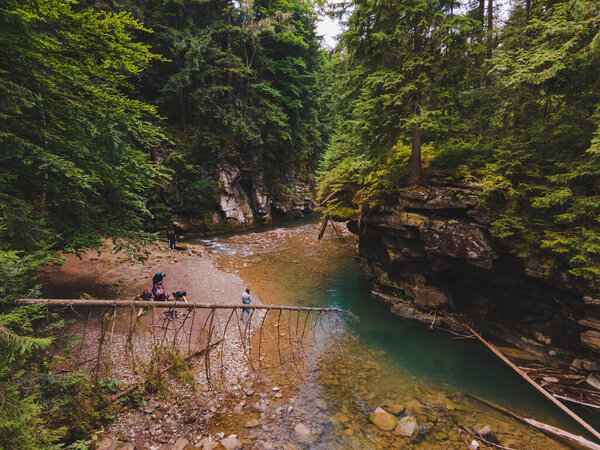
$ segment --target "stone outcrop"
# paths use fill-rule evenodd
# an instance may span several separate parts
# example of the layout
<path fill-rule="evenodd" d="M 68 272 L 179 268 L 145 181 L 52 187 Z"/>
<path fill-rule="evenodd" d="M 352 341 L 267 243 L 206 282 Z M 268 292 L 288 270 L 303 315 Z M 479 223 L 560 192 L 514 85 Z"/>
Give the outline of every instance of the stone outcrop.
<path fill-rule="evenodd" d="M 232 165 L 224 165 L 219 168 L 219 179 L 221 186 L 221 190 L 219 204 L 226 220 L 230 221 L 233 225 L 246 226 L 254 225 L 254 216 L 251 209 L 249 200 L 241 185 L 240 169 Z"/>
<path fill-rule="evenodd" d="M 372 285 L 372 296 L 378 301 L 388 305 L 394 314 L 427 323 L 443 324 L 444 319 L 430 312 L 443 310 L 468 314 L 487 332 L 542 357 L 568 365 L 577 360 L 582 371 L 587 370 L 580 361 L 587 361 L 587 368 L 600 367 L 600 286 L 573 279 L 557 265 L 534 257 L 523 259 L 512 255 L 502 241 L 491 236 L 489 229 L 492 220 L 480 201 L 481 191 L 467 186 L 438 184 L 425 188 L 411 188 L 400 191 L 394 204 L 383 207 L 356 221 L 348 222 L 348 228 L 359 237 L 359 252 L 363 268 Z"/>
<path fill-rule="evenodd" d="M 186 231 L 230 231 L 251 228 L 259 224 L 271 223 L 274 215 L 283 218 L 297 218 L 314 211 L 316 204 L 314 200 L 314 188 L 312 184 L 299 181 L 290 177 L 286 182 L 273 192 L 263 172 L 252 170 L 251 168 L 230 163 L 222 162 L 218 164 L 206 165 L 198 174 L 198 178 L 215 180 L 214 185 L 217 189 L 217 197 L 215 205 L 205 204 L 196 205 L 183 202 L 185 187 L 174 182 L 167 192 L 168 202 L 179 226 Z"/>

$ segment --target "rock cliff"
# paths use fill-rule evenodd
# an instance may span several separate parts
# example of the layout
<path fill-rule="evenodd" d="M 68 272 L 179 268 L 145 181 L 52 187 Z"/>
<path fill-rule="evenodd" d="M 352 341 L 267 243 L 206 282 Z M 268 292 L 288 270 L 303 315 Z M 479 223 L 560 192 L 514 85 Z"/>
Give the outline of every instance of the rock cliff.
<path fill-rule="evenodd" d="M 359 252 L 364 270 L 372 284 L 372 297 L 388 305 L 394 314 L 428 323 L 444 321 L 434 312 L 440 310 L 465 313 L 488 333 L 549 360 L 573 366 L 579 370 L 600 370 L 600 286 L 574 279 L 555 265 L 545 264 L 534 258 L 522 259 L 512 255 L 502 241 L 491 236 L 489 230 L 491 219 L 482 207 L 478 190 L 465 186 L 433 185 L 427 188 L 407 189 L 399 192 L 395 203 L 371 213 L 360 221 L 349 221 L 348 228 L 359 237 Z"/>
<path fill-rule="evenodd" d="M 212 180 L 215 191 L 215 204 L 191 204 L 183 202 L 185 186 L 180 186 L 180 183 L 174 183 L 167 194 L 169 204 L 177 222 L 183 229 L 198 231 L 227 231 L 251 228 L 259 224 L 271 223 L 274 215 L 285 218 L 297 218 L 313 211 L 316 205 L 314 198 L 314 185 L 291 177 L 278 185 L 278 189 L 273 189 L 273 183 L 269 183 L 264 174 L 236 164 L 222 162 L 217 164 L 206 164 L 198 174 L 200 178 Z"/>

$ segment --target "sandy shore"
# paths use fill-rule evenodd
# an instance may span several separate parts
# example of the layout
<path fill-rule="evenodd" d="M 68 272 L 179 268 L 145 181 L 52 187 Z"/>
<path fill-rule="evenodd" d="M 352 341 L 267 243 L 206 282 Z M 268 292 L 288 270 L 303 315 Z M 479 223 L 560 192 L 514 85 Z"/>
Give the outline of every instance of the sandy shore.
<path fill-rule="evenodd" d="M 188 301 L 223 304 L 240 304 L 242 294 L 246 286 L 236 273 L 229 273 L 218 269 L 208 256 L 202 252 L 200 245 L 186 244 L 185 249 L 175 250 L 168 250 L 165 243 L 151 245 L 149 259 L 144 262 L 130 261 L 121 253 L 113 254 L 109 245 L 99 254 L 95 251 L 89 251 L 79 257 L 72 254 L 65 255 L 67 261 L 61 266 L 48 268 L 42 272 L 43 296 L 47 298 L 79 298 L 83 296 L 91 296 L 97 299 L 132 299 L 145 289 L 152 290 L 152 276 L 158 272 L 166 273 L 164 284 L 167 292 L 186 290 Z M 251 293 L 253 302 L 259 302 L 257 296 Z"/>
<path fill-rule="evenodd" d="M 277 353 L 274 349 L 264 350 L 270 354 L 265 360 L 266 368 L 259 378 L 249 366 L 244 354 L 247 344 L 243 344 L 240 335 L 244 329 L 244 323 L 235 319 L 230 324 L 222 344 L 214 349 L 210 357 L 213 372 L 212 389 L 207 383 L 204 357 L 190 360 L 191 378 L 187 383 L 166 373 L 167 389 L 156 393 L 145 394 L 142 406 L 122 409 L 108 425 L 95 446 L 125 449 L 182 449 L 178 444 L 187 443 L 189 448 L 211 448 L 234 432 L 234 440 L 245 446 L 252 445 L 256 438 L 250 438 L 248 425 L 264 420 L 266 408 L 273 409 L 285 404 L 291 392 L 282 395 L 272 389 L 281 374 L 274 361 L 267 362 Z M 170 252 L 165 245 L 155 244 L 150 249 L 150 257 L 146 262 L 128 261 L 123 255 L 111 253 L 109 247 L 100 254 L 91 251 L 79 256 L 67 255 L 63 266 L 49 267 L 41 274 L 44 298 L 77 298 L 90 296 L 97 299 L 132 299 L 145 289 L 151 290 L 153 274 L 160 271 L 167 273 L 164 282 L 167 292 L 186 289 L 189 301 L 224 304 L 241 304 L 241 295 L 246 286 L 238 275 L 219 269 L 200 245 L 188 244 L 182 249 Z M 139 381 L 127 362 L 130 358 L 123 353 L 130 315 L 126 311 L 117 316 L 117 326 L 111 332 L 103 359 L 108 358 L 111 376 L 122 381 L 124 387 Z M 101 324 L 100 311 L 94 311 L 92 318 L 83 322 L 84 312 L 68 330 L 68 334 L 84 335 L 83 352 L 78 352 L 77 361 L 88 361 L 87 367 L 90 371 L 94 364 Z M 165 328 L 164 316 L 160 313 L 154 318 L 144 317 L 136 333 L 138 342 L 156 339 L 149 331 L 156 319 L 157 330 Z M 229 314 L 223 310 L 215 315 L 213 340 L 221 338 Z M 197 331 L 207 314 L 205 311 L 198 314 L 193 341 L 205 342 Z M 183 320 L 177 319 L 171 322 L 171 335 Z M 258 326 L 261 315 L 257 314 L 251 328 Z M 191 331 L 189 320 L 180 335 Z M 260 303 L 259 299 L 252 293 L 253 304 Z M 267 348 L 273 344 L 263 342 Z"/>

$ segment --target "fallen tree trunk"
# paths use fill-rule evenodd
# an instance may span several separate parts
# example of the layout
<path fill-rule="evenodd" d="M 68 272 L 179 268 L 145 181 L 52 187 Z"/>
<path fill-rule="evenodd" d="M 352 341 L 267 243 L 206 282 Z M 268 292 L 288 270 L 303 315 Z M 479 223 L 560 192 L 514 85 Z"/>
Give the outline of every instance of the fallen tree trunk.
<path fill-rule="evenodd" d="M 59 306 L 71 307 L 75 306 L 88 307 L 149 307 L 175 309 L 175 308 L 184 309 L 240 309 L 273 310 L 307 311 L 336 312 L 354 315 L 349 311 L 338 308 L 314 307 L 283 306 L 275 305 L 260 305 L 242 304 L 238 305 L 210 304 L 191 302 L 161 301 L 110 300 L 92 300 L 70 299 L 28 299 L 24 298 L 15 300 L 16 305 L 47 304 L 51 306 Z"/>
<path fill-rule="evenodd" d="M 600 445 L 592 442 L 579 435 L 575 435 L 566 431 L 550 425 L 528 418 L 523 417 L 501 406 L 469 393 L 468 395 L 474 399 L 487 406 L 497 410 L 544 433 L 549 434 L 576 444 L 582 447 L 595 450 L 600 450 Z"/>
<path fill-rule="evenodd" d="M 463 323 L 463 326 L 498 357 L 510 367 L 518 374 L 543 395 L 588 431 L 600 441 L 600 433 L 594 428 L 562 403 L 550 393 L 537 383 L 517 366 L 513 363 L 499 350 L 471 328 L 469 325 Z M 600 449 L 600 445 L 594 448 Z"/>
<path fill-rule="evenodd" d="M 600 410 L 600 405 L 583 402 L 579 400 L 564 396 L 556 394 L 552 394 L 558 399 L 561 400 L 580 405 L 581 406 L 587 407 L 595 409 Z"/>
<path fill-rule="evenodd" d="M 318 236 L 318 240 L 321 240 L 325 232 L 329 218 L 329 214 L 325 214 L 325 215 L 322 220 L 320 230 Z"/>

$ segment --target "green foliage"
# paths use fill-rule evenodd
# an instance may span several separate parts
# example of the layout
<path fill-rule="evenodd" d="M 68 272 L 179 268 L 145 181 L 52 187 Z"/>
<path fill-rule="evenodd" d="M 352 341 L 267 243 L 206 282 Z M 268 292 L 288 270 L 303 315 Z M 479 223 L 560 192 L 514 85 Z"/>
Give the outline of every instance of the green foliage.
<path fill-rule="evenodd" d="M 78 248 L 95 246 L 104 234 L 119 236 L 121 230 L 141 229 L 149 215 L 146 203 L 147 194 L 167 173 L 149 158 L 148 150 L 166 144 L 165 137 L 153 123 L 157 119 L 156 108 L 125 95 L 131 88 L 131 80 L 154 61 L 161 59 L 145 45 L 134 41 L 131 34 L 146 31 L 143 26 L 126 13 L 115 14 L 76 10 L 73 2 L 46 0 L 37 2 L 5 1 L 0 8 L 0 42 L 0 213 L 9 236 L 17 248 L 30 250 L 43 240 Z"/>
<path fill-rule="evenodd" d="M 591 0 L 556 0 L 533 3 L 527 17 L 521 3 L 515 2 L 507 21 L 496 36 L 483 30 L 483 12 L 463 2 L 391 1 L 354 0 L 351 14 L 325 90 L 328 99 L 333 99 L 333 137 L 321 164 L 319 194 L 333 211 L 348 207 L 358 212 L 407 184 L 408 162 L 394 158 L 393 146 L 408 146 L 411 130 L 421 126 L 423 143 L 435 149 L 434 158 L 424 162 L 425 175 L 464 181 L 481 186 L 486 207 L 496 218 L 490 231 L 520 257 L 535 255 L 554 260 L 576 277 L 596 278 L 600 273 L 600 194 L 598 181 L 600 174 L 600 4 Z"/>
<path fill-rule="evenodd" d="M 188 183 L 184 183 L 184 201 L 185 203 L 211 206 L 217 203 L 219 199 L 219 195 L 218 186 L 209 178 L 201 178 L 196 181 L 192 181 Z"/>
<path fill-rule="evenodd" d="M 317 107 L 319 93 L 316 79 L 323 57 L 315 32 L 315 14 L 310 3 L 303 0 L 259 0 L 198 2 L 193 0 L 173 1 L 151 0 L 142 5 L 133 0 L 119 1 L 87 1 L 83 4 L 116 12 L 129 11 L 155 32 L 141 35 L 143 40 L 168 60 L 154 65 L 143 74 L 137 86 L 138 95 L 158 107 L 160 113 L 167 118 L 175 147 L 165 154 L 167 164 L 176 171 L 174 189 L 181 194 L 175 201 L 182 210 L 197 213 L 199 208 L 214 207 L 215 193 L 205 185 L 213 177 L 217 166 L 232 163 L 247 170 L 243 176 L 250 179 L 253 173 L 263 173 L 267 189 L 278 183 L 289 183 L 291 176 L 313 173 L 323 147 Z"/>

